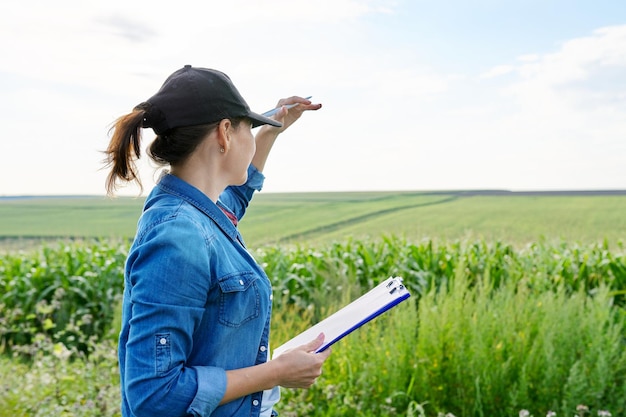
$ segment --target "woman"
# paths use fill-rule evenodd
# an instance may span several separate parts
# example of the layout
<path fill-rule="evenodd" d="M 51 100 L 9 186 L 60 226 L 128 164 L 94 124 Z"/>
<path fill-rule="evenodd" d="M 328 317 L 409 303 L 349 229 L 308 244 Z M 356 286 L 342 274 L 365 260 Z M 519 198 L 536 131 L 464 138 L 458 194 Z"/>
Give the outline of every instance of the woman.
<path fill-rule="evenodd" d="M 255 191 L 261 189 L 264 178 L 261 172 L 276 138 L 307 110 L 317 110 L 322 106 L 297 96 L 279 101 L 280 111 L 271 119 L 252 112 L 229 78 L 219 71 L 186 66 L 171 75 L 155 95 L 116 121 L 106 154 L 110 170 L 106 186 L 109 194 L 114 193 L 119 182 L 136 182 L 141 186 L 134 161 L 140 157 L 141 128 L 152 128 L 157 136 L 148 149 L 149 156 L 159 164 L 169 166 L 147 198 L 134 241 L 126 262 L 122 325 L 119 346 L 123 416 L 265 416 L 276 415 L 272 408 L 278 397 L 278 387 L 306 388 L 313 384 L 330 352 L 314 353 L 324 340 L 322 336 L 269 362 L 269 338 L 271 303 L 271 285 L 264 272 L 248 252 L 236 227 Z M 250 129 L 261 126 L 255 138 Z"/>

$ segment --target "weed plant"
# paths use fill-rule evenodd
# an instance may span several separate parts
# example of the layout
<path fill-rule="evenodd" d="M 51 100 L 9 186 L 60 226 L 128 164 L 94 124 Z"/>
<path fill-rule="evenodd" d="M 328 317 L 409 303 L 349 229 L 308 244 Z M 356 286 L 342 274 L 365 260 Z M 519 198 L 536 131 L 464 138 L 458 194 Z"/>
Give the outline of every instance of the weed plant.
<path fill-rule="evenodd" d="M 69 349 L 61 342 L 53 342 L 51 338 L 43 334 L 38 334 L 30 348 L 31 352 L 30 361 L 26 363 L 8 355 L 0 356 L 0 417 L 57 417 L 61 416 L 74 417 L 117 417 L 121 416 L 120 405 L 119 372 L 117 365 L 116 345 L 109 339 L 90 344 L 90 352 L 88 356 L 77 349 Z"/>
<path fill-rule="evenodd" d="M 531 289 L 526 281 L 505 283 L 495 288 L 487 276 L 471 284 L 463 267 L 459 267 L 449 286 L 429 289 L 416 304 L 415 300 L 402 304 L 336 344 L 319 381 L 308 391 L 284 390 L 280 407 L 282 416 L 388 416 L 407 415 L 473 417 L 478 416 L 498 417 L 525 415 L 542 416 L 546 415 L 569 416 L 582 404 L 589 410 L 620 415 L 626 414 L 626 325 L 623 312 L 615 308 L 608 289 L 602 285 L 591 297 L 580 290 L 571 295 L 562 287 L 552 291 Z M 284 335 L 280 315 L 274 334 Z"/>
<path fill-rule="evenodd" d="M 626 411 L 626 330 L 623 311 L 614 308 L 613 299 L 607 287 L 602 284 L 591 296 L 581 289 L 571 294 L 563 283 L 553 291 L 537 290 L 524 279 L 517 282 L 510 281 L 496 289 L 487 275 L 473 287 L 468 285 L 466 273 L 458 272 L 453 284 L 439 292 L 431 290 L 420 299 L 419 318 L 419 331 L 414 348 L 412 398 L 419 402 L 427 402 L 434 410 L 450 412 L 458 416 L 510 416 L 525 408 L 538 417 L 552 411 L 561 416 L 570 415 L 577 405 L 584 404 L 596 410 L 610 408 L 614 415 L 624 415 Z"/>

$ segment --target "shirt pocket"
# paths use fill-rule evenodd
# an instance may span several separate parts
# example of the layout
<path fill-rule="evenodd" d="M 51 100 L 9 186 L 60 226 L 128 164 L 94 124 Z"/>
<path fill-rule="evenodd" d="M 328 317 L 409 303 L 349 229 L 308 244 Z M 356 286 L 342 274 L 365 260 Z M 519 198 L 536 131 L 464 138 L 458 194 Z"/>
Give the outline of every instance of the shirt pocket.
<path fill-rule="evenodd" d="M 225 276 L 219 279 L 220 295 L 219 322 L 224 325 L 231 327 L 238 327 L 260 316 L 260 295 L 257 283 L 258 276 L 252 272 L 240 272 Z"/>

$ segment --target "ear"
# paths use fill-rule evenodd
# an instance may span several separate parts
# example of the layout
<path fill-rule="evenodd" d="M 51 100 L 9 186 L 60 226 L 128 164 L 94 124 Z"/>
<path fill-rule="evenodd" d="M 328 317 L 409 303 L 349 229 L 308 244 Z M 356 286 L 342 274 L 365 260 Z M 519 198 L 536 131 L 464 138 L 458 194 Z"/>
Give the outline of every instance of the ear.
<path fill-rule="evenodd" d="M 217 128 L 217 138 L 218 144 L 222 150 L 224 148 L 224 153 L 228 152 L 231 143 L 230 139 L 230 135 L 232 124 L 229 119 L 224 119 L 220 121 L 220 122 Z"/>

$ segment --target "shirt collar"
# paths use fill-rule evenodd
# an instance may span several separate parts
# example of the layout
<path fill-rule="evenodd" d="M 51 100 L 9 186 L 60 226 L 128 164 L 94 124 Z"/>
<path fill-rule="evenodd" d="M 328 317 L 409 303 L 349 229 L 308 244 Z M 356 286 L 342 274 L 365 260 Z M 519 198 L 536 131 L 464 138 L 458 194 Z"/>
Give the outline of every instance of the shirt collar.
<path fill-rule="evenodd" d="M 233 240 L 240 241 L 239 236 L 239 232 L 233 223 L 220 207 L 198 189 L 185 181 L 171 174 L 167 173 L 162 175 L 157 185 L 162 191 L 178 197 L 184 200 L 202 212 L 207 216 L 227 235 Z"/>

